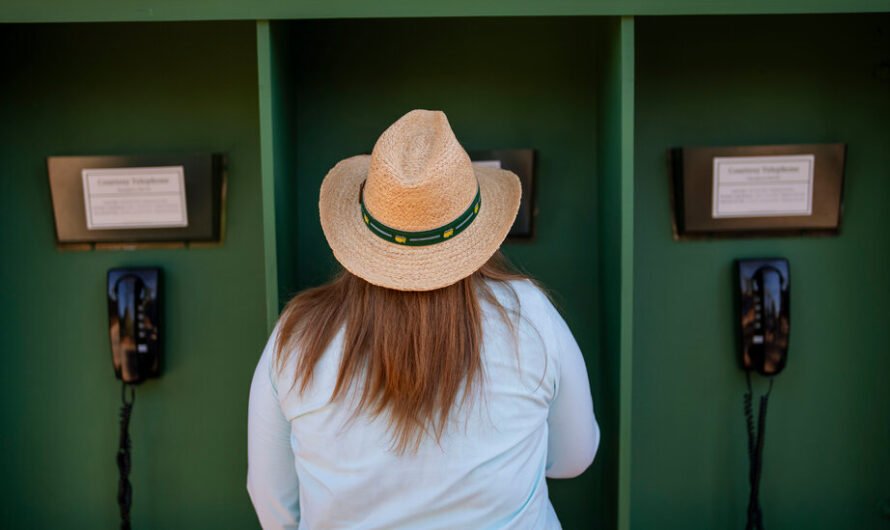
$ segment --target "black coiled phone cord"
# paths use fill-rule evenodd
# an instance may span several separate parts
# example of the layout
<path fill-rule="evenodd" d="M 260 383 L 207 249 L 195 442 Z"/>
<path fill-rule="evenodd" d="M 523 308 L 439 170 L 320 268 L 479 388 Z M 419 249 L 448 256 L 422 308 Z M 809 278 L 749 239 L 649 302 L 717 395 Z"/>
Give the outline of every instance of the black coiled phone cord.
<path fill-rule="evenodd" d="M 766 415 L 768 400 L 772 389 L 773 381 L 772 376 L 769 381 L 769 387 L 766 393 L 760 397 L 756 431 L 753 409 L 753 395 L 750 375 L 750 371 L 746 371 L 747 385 L 747 392 L 744 397 L 744 402 L 748 439 L 748 449 L 750 468 L 749 474 L 750 492 L 747 514 L 746 530 L 764 530 L 762 509 L 759 500 L 759 491 L 762 466 L 762 461 Z"/>
<path fill-rule="evenodd" d="M 117 496 L 120 513 L 121 522 L 120 526 L 121 530 L 131 530 L 130 511 L 132 500 L 132 489 L 129 479 L 131 467 L 131 458 L 130 454 L 131 442 L 129 431 L 130 418 L 135 398 L 135 387 L 123 382 L 122 389 L 122 406 L 120 412 L 120 430 L 119 447 L 117 453 L 117 461 L 119 472 L 118 494 Z M 129 399 L 127 392 L 129 388 Z"/>

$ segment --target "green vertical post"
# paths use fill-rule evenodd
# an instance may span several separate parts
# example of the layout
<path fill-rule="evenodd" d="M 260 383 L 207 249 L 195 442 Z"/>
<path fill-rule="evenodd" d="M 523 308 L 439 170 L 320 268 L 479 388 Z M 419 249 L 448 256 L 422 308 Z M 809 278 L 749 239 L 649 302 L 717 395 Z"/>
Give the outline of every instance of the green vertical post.
<path fill-rule="evenodd" d="M 620 217 L 621 221 L 620 252 L 620 291 L 619 432 L 618 495 L 617 521 L 619 530 L 630 530 L 631 433 L 632 406 L 633 310 L 634 207 L 634 89 L 635 29 L 633 17 L 622 17 L 620 25 L 620 120 L 621 124 L 620 163 Z"/>
<path fill-rule="evenodd" d="M 260 20 L 256 22 L 259 121 L 263 234 L 263 249 L 265 284 L 265 304 L 267 331 L 271 331 L 278 317 L 278 287 L 275 197 L 274 139 L 273 84 L 273 63 L 270 24 L 268 20 Z"/>

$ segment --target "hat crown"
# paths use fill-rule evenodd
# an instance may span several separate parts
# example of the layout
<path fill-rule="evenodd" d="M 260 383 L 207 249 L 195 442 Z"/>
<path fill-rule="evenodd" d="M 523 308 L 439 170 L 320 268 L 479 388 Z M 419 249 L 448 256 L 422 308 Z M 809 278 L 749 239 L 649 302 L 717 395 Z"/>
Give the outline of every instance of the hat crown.
<path fill-rule="evenodd" d="M 418 109 L 407 113 L 385 130 L 378 139 L 372 151 L 363 196 L 366 209 L 383 224 L 402 231 L 420 231 L 434 229 L 452 221 L 464 212 L 476 196 L 477 183 L 471 160 L 454 135 L 444 112 Z"/>

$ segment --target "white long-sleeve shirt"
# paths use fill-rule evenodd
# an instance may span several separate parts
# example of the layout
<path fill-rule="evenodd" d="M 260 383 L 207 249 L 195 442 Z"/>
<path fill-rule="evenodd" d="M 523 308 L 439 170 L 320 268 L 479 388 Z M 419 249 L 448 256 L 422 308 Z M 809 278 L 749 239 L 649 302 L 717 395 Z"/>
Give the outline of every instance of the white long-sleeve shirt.
<path fill-rule="evenodd" d="M 510 281 L 518 296 L 521 318 L 515 318 L 518 336 L 518 356 L 508 330 L 493 307 L 483 302 L 482 394 L 471 405 L 452 414 L 449 427 L 438 444 L 431 437 L 424 440 L 416 453 L 398 454 L 391 450 L 392 440 L 385 417 L 376 418 L 363 414 L 349 421 L 353 410 L 342 401 L 329 402 L 341 358 L 344 330 L 340 330 L 316 366 L 313 382 L 302 395 L 292 387 L 297 351 L 279 373 L 273 366 L 277 325 L 258 362 L 249 394 L 247 489 L 263 529 L 321 530 L 326 529 L 557 529 L 561 526 L 550 502 L 545 477 L 566 478 L 577 476 L 591 464 L 599 445 L 600 431 L 596 422 L 584 359 L 565 321 L 541 291 L 527 280 Z M 500 302 L 516 309 L 503 284 L 490 282 Z"/>

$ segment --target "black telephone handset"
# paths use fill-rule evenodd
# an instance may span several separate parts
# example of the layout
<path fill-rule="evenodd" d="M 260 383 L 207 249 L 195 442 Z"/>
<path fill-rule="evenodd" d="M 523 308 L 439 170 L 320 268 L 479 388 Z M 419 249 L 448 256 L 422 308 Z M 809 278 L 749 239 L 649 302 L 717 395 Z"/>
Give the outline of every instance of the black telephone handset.
<path fill-rule="evenodd" d="M 764 530 L 763 515 L 759 500 L 760 482 L 762 470 L 767 406 L 772 389 L 773 377 L 784 369 L 787 361 L 790 331 L 790 270 L 788 260 L 781 258 L 768 259 L 744 259 L 736 261 L 737 285 L 741 350 L 741 363 L 746 372 L 747 391 L 744 397 L 744 405 L 748 442 L 750 488 L 747 515 L 746 530 Z M 769 378 L 769 388 L 759 399 L 758 415 L 754 413 L 751 373 L 752 369 Z"/>
<path fill-rule="evenodd" d="M 125 383 L 132 384 L 140 383 L 149 378 L 156 377 L 160 374 L 161 340 L 161 271 L 157 268 L 120 268 L 108 270 L 107 281 L 109 327 L 113 364 L 116 376 Z"/>
<path fill-rule="evenodd" d="M 780 258 L 773 259 L 745 259 L 736 261 L 739 295 L 739 314 L 741 345 L 741 360 L 743 368 L 747 370 L 755 370 L 762 375 L 769 376 L 776 375 L 784 369 L 787 360 L 790 330 L 790 273 L 788 260 Z"/>
<path fill-rule="evenodd" d="M 109 332 L 114 370 L 117 377 L 122 380 L 119 445 L 116 457 L 119 473 L 117 498 L 121 521 L 120 529 L 130 530 L 130 510 L 132 502 L 132 488 L 129 478 L 132 460 L 130 454 L 132 444 L 129 433 L 129 425 L 135 398 L 135 385 L 160 374 L 162 327 L 161 323 L 162 281 L 161 270 L 157 268 L 117 268 L 108 270 L 106 287 L 108 306 Z"/>

